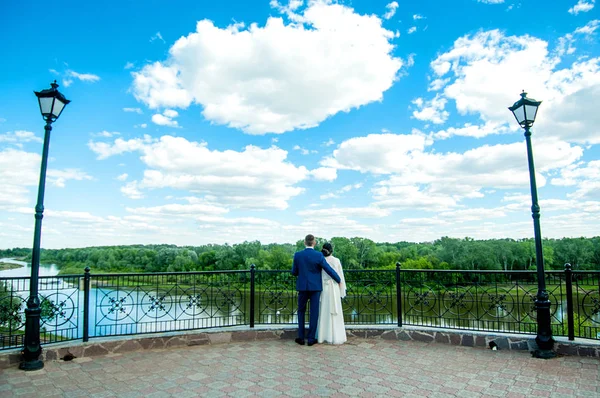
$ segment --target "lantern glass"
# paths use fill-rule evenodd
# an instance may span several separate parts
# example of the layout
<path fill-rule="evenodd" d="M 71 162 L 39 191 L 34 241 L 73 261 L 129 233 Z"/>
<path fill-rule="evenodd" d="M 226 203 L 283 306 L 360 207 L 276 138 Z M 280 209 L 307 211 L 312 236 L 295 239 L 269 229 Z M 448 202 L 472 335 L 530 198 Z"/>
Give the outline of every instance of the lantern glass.
<path fill-rule="evenodd" d="M 525 108 L 524 106 L 520 106 L 512 111 L 517 121 L 520 125 L 523 125 L 525 122 Z"/>
<path fill-rule="evenodd" d="M 43 116 L 46 117 L 50 116 L 52 112 L 52 106 L 54 101 L 54 97 L 40 97 L 39 100 L 40 110 Z"/>
<path fill-rule="evenodd" d="M 57 119 L 60 115 L 66 104 L 59 99 L 60 98 L 55 98 L 52 112 L 52 117 L 55 119 Z"/>
<path fill-rule="evenodd" d="M 529 124 L 533 124 L 535 120 L 537 111 L 539 105 L 526 105 L 528 104 L 524 105 L 526 118 Z"/>

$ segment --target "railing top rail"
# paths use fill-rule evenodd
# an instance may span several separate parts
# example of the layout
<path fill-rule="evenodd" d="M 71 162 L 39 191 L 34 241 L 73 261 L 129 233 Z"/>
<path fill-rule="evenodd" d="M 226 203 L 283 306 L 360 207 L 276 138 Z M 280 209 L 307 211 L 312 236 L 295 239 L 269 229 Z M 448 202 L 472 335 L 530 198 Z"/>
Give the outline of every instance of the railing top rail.
<path fill-rule="evenodd" d="M 343 269 L 344 272 L 357 272 L 376 273 L 394 273 L 397 271 L 394 269 Z"/>
<path fill-rule="evenodd" d="M 401 269 L 401 272 L 416 273 L 451 273 L 474 274 L 536 274 L 536 270 L 513 270 L 509 271 L 499 270 L 450 270 L 428 269 Z M 352 273 L 356 272 L 377 273 L 395 273 L 397 269 L 344 269 L 344 272 Z M 266 270 L 256 269 L 256 272 L 269 273 L 288 273 L 292 271 L 288 270 Z M 546 274 L 564 274 L 564 270 L 547 270 Z M 600 273 L 600 271 L 596 272 Z"/>
<path fill-rule="evenodd" d="M 600 270 L 572 270 L 573 274 L 600 274 Z"/>
<path fill-rule="evenodd" d="M 25 276 L 23 277 L 0 277 L 0 281 L 20 280 L 29 280 L 30 278 L 30 276 Z"/>
<path fill-rule="evenodd" d="M 523 270 L 513 270 L 509 271 L 499 270 L 450 270 L 420 269 L 401 269 L 402 272 L 419 273 L 451 273 L 474 274 L 535 274 L 537 271 Z M 564 272 L 563 270 L 559 272 Z"/>
<path fill-rule="evenodd" d="M 290 273 L 291 275 L 291 269 L 276 270 L 270 269 L 262 269 L 256 268 L 255 270 L 256 272 L 267 273 Z"/>
<path fill-rule="evenodd" d="M 394 272 L 395 274 L 395 269 L 343 269 L 344 272 L 371 272 L 375 273 L 380 272 L 378 273 L 385 272 Z M 271 273 L 290 273 L 291 275 L 291 269 L 277 270 L 268 270 L 256 269 L 256 272 Z"/>
<path fill-rule="evenodd" d="M 227 274 L 240 274 L 251 273 L 249 268 L 244 270 L 201 271 L 185 272 L 167 272 L 145 273 L 96 273 L 90 272 L 90 276 L 95 278 L 104 277 L 135 277 L 158 276 L 183 276 Z M 508 271 L 500 270 L 462 270 L 416 269 L 401 269 L 401 273 L 424 273 L 429 274 L 433 273 L 444 274 L 456 273 L 465 274 L 504 274 L 509 275 L 518 274 L 535 274 L 536 270 L 512 270 Z M 344 269 L 344 272 L 351 273 L 361 272 L 365 273 L 395 273 L 396 269 Z M 40 276 L 39 280 L 81 278 L 86 274 L 81 274 L 75 274 L 48 276 Z M 600 270 L 572 270 L 573 274 L 585 274 L 600 275 Z M 0 277 L 0 281 L 28 280 L 31 276 L 18 276 L 16 277 Z M 255 271 L 261 273 L 290 273 L 292 270 L 272 270 L 256 269 Z M 546 275 L 564 275 L 565 270 L 545 270 Z"/>
<path fill-rule="evenodd" d="M 39 280 L 56 279 L 80 278 L 84 276 L 84 274 L 83 274 L 71 274 L 67 275 L 45 276 L 39 276 Z M 31 276 L 27 276 L 7 277 L 1 277 L 0 275 L 0 281 L 22 280 L 28 280 L 32 277 Z"/>
<path fill-rule="evenodd" d="M 218 271 L 204 271 L 182 272 L 167 272 L 145 273 L 117 273 L 97 274 L 90 272 L 91 276 L 96 278 L 101 277 L 119 277 L 152 276 L 187 276 L 196 275 L 219 274 L 249 274 L 251 270 L 247 269 L 248 270 L 240 270 Z"/>

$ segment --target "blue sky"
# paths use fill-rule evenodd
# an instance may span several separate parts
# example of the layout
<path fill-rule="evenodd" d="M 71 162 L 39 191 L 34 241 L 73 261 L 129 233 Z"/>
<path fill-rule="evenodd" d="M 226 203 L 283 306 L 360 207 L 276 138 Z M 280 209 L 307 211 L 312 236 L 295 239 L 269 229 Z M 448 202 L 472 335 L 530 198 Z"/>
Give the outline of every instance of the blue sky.
<path fill-rule="evenodd" d="M 0 30 L 3 53 L 0 77 L 0 248 L 31 246 L 44 124 L 33 91 L 47 88 L 55 78 L 70 103 L 52 129 L 42 242 L 47 248 L 146 243 L 192 245 L 259 240 L 263 242 L 295 242 L 309 232 L 325 238 L 363 236 L 379 241 L 430 241 L 443 236 L 484 238 L 532 238 L 531 204 L 524 136 L 506 107 L 517 100 L 522 89 L 543 103 L 532 131 L 544 237 L 595 236 L 600 230 L 600 118 L 597 108 L 600 92 L 599 14 L 594 0 L 529 1 L 495 0 L 433 0 L 429 2 L 296 0 L 208 1 L 112 1 L 101 3 L 57 1 L 50 10 L 46 2 L 36 1 L 3 3 Z"/>

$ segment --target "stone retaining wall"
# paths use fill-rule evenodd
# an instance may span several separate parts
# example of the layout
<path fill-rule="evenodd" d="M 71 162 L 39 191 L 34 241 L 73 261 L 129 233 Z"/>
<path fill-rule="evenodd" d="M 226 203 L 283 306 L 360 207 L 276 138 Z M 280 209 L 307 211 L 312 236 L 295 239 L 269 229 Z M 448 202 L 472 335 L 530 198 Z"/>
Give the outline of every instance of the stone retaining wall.
<path fill-rule="evenodd" d="M 286 339 L 293 340 L 296 336 L 296 329 L 256 328 L 232 328 L 230 329 L 218 329 L 200 332 L 188 332 L 130 336 L 123 336 L 108 338 L 94 338 L 87 342 L 74 341 L 44 346 L 41 360 L 50 361 L 62 359 L 68 353 L 80 358 L 154 349 L 164 349 L 174 347 L 220 344 L 233 342 L 278 339 Z M 483 332 L 414 328 L 405 327 L 403 328 L 348 328 L 347 332 L 348 338 L 374 338 L 378 339 L 448 344 L 470 347 L 488 348 L 490 342 L 494 342 L 500 350 L 527 350 L 531 352 L 537 348 L 533 337 L 528 335 L 511 335 L 489 334 Z M 558 337 L 554 348 L 558 354 L 600 358 L 600 341 L 573 342 Z M 0 370 L 20 363 L 20 350 L 0 352 Z"/>

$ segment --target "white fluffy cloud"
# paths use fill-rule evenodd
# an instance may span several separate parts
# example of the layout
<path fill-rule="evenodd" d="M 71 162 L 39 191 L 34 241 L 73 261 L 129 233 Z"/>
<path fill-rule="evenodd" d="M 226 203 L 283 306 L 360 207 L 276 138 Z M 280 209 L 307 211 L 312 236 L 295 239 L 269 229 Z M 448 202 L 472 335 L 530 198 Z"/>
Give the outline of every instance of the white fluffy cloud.
<path fill-rule="evenodd" d="M 341 194 L 343 194 L 355 189 L 359 189 L 364 185 L 361 183 L 355 183 L 357 184 L 352 184 L 346 185 L 341 188 L 335 192 L 336 193 L 332 192 L 326 194 L 320 195 L 320 199 L 322 200 L 334 198 L 339 198 Z"/>
<path fill-rule="evenodd" d="M 468 123 L 461 127 L 452 127 L 432 133 L 435 139 L 447 139 L 456 136 L 460 136 L 477 138 L 481 138 L 489 135 L 510 133 L 510 131 L 506 124 L 489 121 L 481 125 L 475 125 Z"/>
<path fill-rule="evenodd" d="M 152 42 L 156 40 L 159 40 L 163 42 L 164 43 L 166 43 L 161 33 L 159 32 L 158 32 L 152 36 L 149 41 Z"/>
<path fill-rule="evenodd" d="M 0 207 L 4 207 L 8 205 L 20 205 L 27 204 L 30 198 L 28 187 L 35 186 L 39 177 L 39 166 L 41 159 L 39 155 L 18 150 L 9 149 L 0 152 L 0 184 L 3 188 L 0 191 Z"/>
<path fill-rule="evenodd" d="M 341 208 L 331 207 L 333 208 L 302 210 L 296 213 L 299 215 L 320 218 L 341 216 L 345 217 L 366 218 L 379 218 L 388 216 L 390 212 L 384 209 L 372 207 L 350 208 L 352 207 Z"/>
<path fill-rule="evenodd" d="M 100 80 L 100 77 L 97 75 L 89 73 L 79 73 L 72 70 L 66 70 L 63 75 L 63 86 L 68 87 L 74 82 L 72 81 L 77 80 L 90 83 L 94 83 Z M 56 71 L 52 70 L 50 71 L 56 74 L 60 74 Z"/>
<path fill-rule="evenodd" d="M 86 173 L 80 170 L 76 169 L 66 169 L 62 170 L 50 169 L 47 172 L 48 182 L 52 184 L 57 187 L 64 188 L 67 180 L 74 180 L 78 181 L 87 180 L 92 180 L 93 178 Z"/>
<path fill-rule="evenodd" d="M 331 156 L 322 161 L 323 166 L 339 169 L 343 169 L 356 170 L 362 172 L 369 172 L 377 174 L 389 174 L 404 167 L 408 167 L 407 161 L 410 161 L 411 153 L 418 151 L 423 151 L 428 142 L 427 138 L 421 134 L 404 135 L 387 133 L 385 134 L 373 134 L 363 137 L 358 137 L 352 138 L 341 143 Z"/>
<path fill-rule="evenodd" d="M 200 215 L 207 216 L 214 215 L 222 215 L 229 212 L 227 208 L 221 206 L 204 203 L 191 203 L 187 204 L 169 204 L 151 207 L 147 207 L 127 208 L 127 211 L 132 214 L 146 216 L 183 217 L 196 217 Z"/>
<path fill-rule="evenodd" d="M 20 131 L 9 132 L 3 133 L 5 134 L 0 134 L 0 143 L 4 142 L 7 143 L 17 143 L 34 142 L 38 142 L 40 143 L 44 141 L 41 138 L 36 136 L 34 132 L 24 131 L 18 130 Z"/>
<path fill-rule="evenodd" d="M 173 119 L 179 116 L 177 111 L 171 109 L 167 109 L 161 114 L 154 114 L 151 119 L 153 123 L 163 126 L 175 127 L 179 127 L 178 122 Z"/>
<path fill-rule="evenodd" d="M 600 24 L 600 20 L 593 20 L 589 22 L 588 22 L 585 26 L 577 28 L 574 32 L 574 34 L 583 34 L 583 35 L 588 37 L 594 34 L 598 28 Z"/>
<path fill-rule="evenodd" d="M 128 197 L 128 198 L 136 200 L 137 199 L 142 199 L 144 198 L 144 194 L 138 189 L 138 182 L 136 181 L 131 181 L 120 188 L 120 190 L 124 196 Z"/>
<path fill-rule="evenodd" d="M 302 147 L 298 145 L 293 146 L 293 150 L 299 151 L 302 155 L 306 155 L 318 153 L 318 151 L 314 150 L 310 150 Z"/>
<path fill-rule="evenodd" d="M 312 169 L 311 174 L 314 179 L 318 181 L 334 181 L 337 177 L 337 171 L 335 168 L 327 167 L 319 167 L 321 168 Z"/>
<path fill-rule="evenodd" d="M 95 133 L 91 133 L 89 134 L 93 137 L 98 137 L 109 138 L 120 135 L 120 133 L 119 132 L 115 132 L 101 131 L 103 132 Z"/>
<path fill-rule="evenodd" d="M 378 184 L 378 186 L 372 189 L 373 197 L 375 200 L 375 205 L 381 208 L 397 210 L 409 210 L 442 211 L 451 209 L 457 206 L 457 200 L 452 196 L 447 194 L 434 192 L 427 188 L 422 188 L 416 185 L 410 185 L 397 178 L 391 178 Z"/>
<path fill-rule="evenodd" d="M 12 149 L 0 150 L 0 186 L 2 186 L 2 190 L 0 190 L 0 208 L 17 205 L 24 205 L 34 198 L 29 188 L 38 186 L 40 169 L 41 157 L 39 154 Z M 47 181 L 46 186 L 51 185 L 63 188 L 67 180 L 90 180 L 93 178 L 84 172 L 76 169 L 68 169 L 60 170 L 49 168 L 47 171 Z"/>
<path fill-rule="evenodd" d="M 414 118 L 422 121 L 431 122 L 435 124 L 443 124 L 448 119 L 449 113 L 445 109 L 445 107 L 447 100 L 438 94 L 431 100 L 424 102 L 422 98 L 417 98 L 411 102 L 418 107 L 412 114 Z"/>
<path fill-rule="evenodd" d="M 594 8 L 595 2 L 595 0 L 579 0 L 575 5 L 568 10 L 568 12 L 574 15 L 576 15 L 580 13 L 581 12 L 587 12 Z"/>
<path fill-rule="evenodd" d="M 600 143 L 600 130 L 597 112 L 592 111 L 593 104 L 600 100 L 600 58 L 583 58 L 559 69 L 565 49 L 563 40 L 555 52 L 549 51 L 547 42 L 531 36 L 507 36 L 498 30 L 491 30 L 458 38 L 450 50 L 438 56 L 431 64 L 434 73 L 436 89 L 443 90 L 443 97 L 454 100 L 458 112 L 462 114 L 474 113 L 484 121 L 515 124 L 510 113 L 506 108 L 518 99 L 518 93 L 525 88 L 532 97 L 543 101 L 534 129 L 546 137 L 550 136 L 576 143 Z M 595 24 L 591 23 L 571 33 L 571 42 L 578 36 L 593 32 Z"/>
<path fill-rule="evenodd" d="M 81 81 L 90 82 L 96 82 L 100 80 L 100 77 L 94 74 L 86 73 L 78 73 L 74 71 L 70 70 L 66 72 L 68 76 L 75 78 Z"/>
<path fill-rule="evenodd" d="M 145 137 L 127 140 L 119 138 L 115 140 L 113 144 L 102 142 L 89 141 L 88 146 L 97 156 L 97 160 L 105 159 L 111 156 L 121 154 L 127 152 L 131 152 L 139 150 L 143 148 L 147 145 L 155 141 L 150 135 L 143 135 Z"/>
<path fill-rule="evenodd" d="M 384 19 L 388 20 L 392 18 L 396 13 L 397 9 L 399 6 L 399 4 L 395 1 L 392 2 L 386 5 L 386 12 L 383 16 Z"/>
<path fill-rule="evenodd" d="M 482 189 L 520 189 L 527 188 L 529 181 L 527 163 L 526 146 L 524 141 L 510 144 L 485 145 L 471 149 L 463 153 L 448 152 L 448 153 L 427 152 L 427 139 L 421 134 L 404 135 L 384 134 L 359 137 L 342 142 L 329 158 L 324 159 L 322 163 L 326 166 L 368 173 L 390 175 L 386 180 L 380 181 L 371 191 L 378 207 L 405 209 L 415 208 L 433 210 L 445 210 L 457 206 L 461 200 L 468 198 L 480 198 L 484 196 Z M 534 149 L 538 178 L 538 186 L 544 186 L 546 181 L 543 174 L 571 165 L 580 159 L 583 153 L 583 149 L 563 141 L 547 140 L 538 142 L 534 139 Z"/>
<path fill-rule="evenodd" d="M 264 26 L 253 23 L 246 30 L 241 22 L 221 29 L 208 20 L 198 21 L 195 32 L 181 38 L 170 48 L 168 60 L 147 65 L 133 74 L 133 92 L 136 98 L 152 108 L 185 108 L 194 103 L 202 105 L 204 117 L 212 122 L 240 129 L 251 134 L 277 133 L 314 127 L 330 116 L 382 99 L 384 93 L 395 82 L 403 60 L 391 56 L 394 33 L 382 27 L 382 21 L 377 16 L 357 14 L 352 8 L 326 0 L 310 1 L 303 10 L 298 1 L 284 8 L 290 23 L 279 17 L 270 17 Z M 271 3 L 278 8 L 278 2 Z"/>
<path fill-rule="evenodd" d="M 551 180 L 551 184 L 559 186 L 575 186 L 577 190 L 567 195 L 571 198 L 579 200 L 586 199 L 596 199 L 600 198 L 600 160 L 594 160 L 584 164 L 573 164 L 562 169 L 560 176 Z"/>
<path fill-rule="evenodd" d="M 124 110 L 122 111 L 127 112 L 141 114 L 144 112 L 139 108 L 135 108 L 127 107 L 122 109 Z"/>
<path fill-rule="evenodd" d="M 168 136 L 164 136 L 157 140 L 153 140 L 148 137 L 126 141 L 118 138 L 113 144 L 90 142 L 89 147 L 102 159 L 125 152 L 138 151 L 142 154 L 141 159 L 147 168 L 141 181 L 130 181 L 121 191 L 131 198 L 140 198 L 145 189 L 170 188 L 187 191 L 203 196 L 206 201 L 240 208 L 261 209 L 271 208 L 284 209 L 288 206 L 287 201 L 303 192 L 296 184 L 308 178 L 310 172 L 303 166 L 297 167 L 287 161 L 287 151 L 274 147 L 264 149 L 249 145 L 241 152 L 231 150 L 219 151 L 209 149 L 206 143 L 190 142 L 184 138 Z M 331 177 L 336 170 L 316 172 Z"/>

